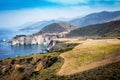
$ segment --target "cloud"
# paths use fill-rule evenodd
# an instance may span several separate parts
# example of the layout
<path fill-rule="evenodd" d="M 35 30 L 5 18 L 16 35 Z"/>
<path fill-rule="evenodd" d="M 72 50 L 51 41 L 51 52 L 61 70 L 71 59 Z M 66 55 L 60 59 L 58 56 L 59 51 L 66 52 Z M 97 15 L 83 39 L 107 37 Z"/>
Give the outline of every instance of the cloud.
<path fill-rule="evenodd" d="M 0 11 L 5 10 L 14 10 L 23 9 L 38 8 L 49 8 L 60 7 L 64 7 L 69 6 L 67 7 L 72 6 L 79 6 L 77 5 L 82 6 L 87 6 L 85 5 L 90 6 L 95 6 L 96 8 L 96 5 L 105 6 L 111 6 L 115 5 L 115 6 L 120 4 L 120 0 L 0 0 Z"/>
<path fill-rule="evenodd" d="M 119 9 L 115 7 L 110 8 L 112 7 L 104 7 L 106 8 L 102 7 L 104 8 L 98 7 L 96 7 L 92 8 L 94 7 L 84 6 L 70 6 L 68 7 L 63 7 L 57 8 L 59 7 L 53 8 L 36 8 L 26 9 L 14 10 L 0 11 L 0 28 L 3 27 L 7 27 L 5 28 L 12 27 L 17 27 L 22 25 L 26 23 L 33 22 L 35 22 L 47 20 L 57 19 L 62 17 L 63 18 L 71 18 L 83 15 L 85 15 L 96 12 L 104 11 L 106 11 L 104 10 L 109 11 L 113 10 L 114 11 Z"/>
<path fill-rule="evenodd" d="M 85 6 L 82 7 L 76 6 L 72 7 L 70 7 L 58 8 L 43 9 L 37 8 L 31 9 L 33 8 L 29 9 L 14 10 L 2 11 L 0 13 L 0 25 L 1 25 L 0 27 L 17 27 L 26 23 L 31 22 L 36 22 L 40 21 L 49 20 L 60 18 L 62 17 L 63 18 L 72 18 L 78 16 L 84 15 L 90 12 L 91 11 L 92 11 L 89 7 Z M 85 10 L 87 11 L 84 11 Z"/>
<path fill-rule="evenodd" d="M 120 0 L 113 3 L 116 5 L 120 5 Z"/>
<path fill-rule="evenodd" d="M 86 3 L 90 0 L 44 0 L 46 1 L 55 3 L 66 4 L 70 5 L 82 3 Z"/>

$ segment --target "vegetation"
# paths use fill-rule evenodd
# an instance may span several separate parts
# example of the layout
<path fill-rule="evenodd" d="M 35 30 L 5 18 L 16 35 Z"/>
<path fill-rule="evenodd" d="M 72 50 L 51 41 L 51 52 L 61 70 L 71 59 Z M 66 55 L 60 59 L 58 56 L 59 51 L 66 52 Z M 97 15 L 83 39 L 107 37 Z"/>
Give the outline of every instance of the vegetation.
<path fill-rule="evenodd" d="M 18 71 L 22 73 L 24 72 L 25 68 L 24 67 L 20 67 L 19 69 L 18 67 Z"/>
<path fill-rule="evenodd" d="M 64 62 L 63 58 L 59 57 L 57 62 L 50 67 L 43 70 L 39 72 L 39 75 L 36 75 L 32 76 L 34 75 L 28 76 L 29 80 L 31 79 L 36 80 L 45 80 L 49 79 L 55 75 L 55 73 L 59 71 Z"/>
<path fill-rule="evenodd" d="M 26 35 L 17 35 L 13 38 L 15 39 L 19 37 L 26 37 Z"/>
<path fill-rule="evenodd" d="M 38 34 L 47 33 L 58 33 L 71 30 L 76 29 L 76 27 L 72 25 L 68 24 L 64 22 L 58 22 L 60 23 L 55 23 L 48 25 L 43 28 L 42 28 L 40 32 L 38 32 Z"/>
<path fill-rule="evenodd" d="M 71 50 L 80 43 L 68 43 L 60 42 L 58 43 L 49 50 L 49 52 L 56 52 L 61 53 Z"/>
<path fill-rule="evenodd" d="M 88 26 L 79 28 L 70 32 L 70 33 L 66 35 L 69 37 L 73 37 L 77 36 L 86 37 L 90 36 L 88 37 L 119 37 L 120 35 L 120 20 L 116 21 L 113 21 L 105 23 L 93 25 Z"/>
<path fill-rule="evenodd" d="M 114 55 L 118 55 L 120 51 L 120 45 L 114 45 L 110 46 L 109 44 L 109 46 L 101 45 L 98 45 L 94 46 L 88 46 L 80 49 L 83 49 L 81 50 L 69 51 L 68 54 L 66 52 L 66 56 L 69 56 L 69 58 L 74 59 L 75 62 L 70 66 L 74 65 L 75 66 L 80 66 L 85 64 L 86 63 L 92 62 L 95 61 L 101 60 L 105 58 L 109 55 L 113 54 Z M 74 63 L 77 63 L 77 65 L 75 64 Z M 72 54 L 75 53 L 77 54 Z M 79 54 L 80 53 L 82 54 Z"/>
<path fill-rule="evenodd" d="M 69 45 L 69 49 L 70 48 L 69 50 L 73 48 L 77 45 L 72 44 L 60 43 L 60 44 L 64 46 L 64 48 L 64 49 L 60 47 L 59 46 L 60 51 L 56 51 L 50 52 L 46 54 L 35 54 L 28 56 L 19 57 L 11 59 L 11 58 L 3 60 L 0 61 L 0 79 L 3 80 L 7 80 L 9 78 L 11 80 L 32 80 L 30 79 L 36 80 L 40 79 L 43 80 L 47 78 L 49 78 L 53 75 L 58 71 L 59 71 L 59 70 L 63 64 L 64 60 L 59 55 L 63 52 L 68 51 L 67 47 L 65 47 L 65 46 Z"/>
<path fill-rule="evenodd" d="M 118 62 L 109 64 L 104 66 L 98 67 L 97 68 L 82 72 L 71 75 L 65 76 L 55 76 L 55 75 L 51 77 L 48 79 L 45 80 L 119 80 L 120 78 L 120 61 Z"/>
<path fill-rule="evenodd" d="M 117 39 L 113 39 L 87 40 L 79 40 L 79 39 L 71 43 L 64 42 L 56 44 L 54 47 L 53 51 L 52 51 L 47 54 L 35 54 L 28 56 L 22 57 L 18 57 L 13 59 L 9 59 L 1 60 L 0 63 L 0 79 L 3 80 L 7 80 L 8 78 L 12 80 L 119 80 L 120 76 L 120 60 L 116 62 L 114 62 L 114 58 L 120 56 L 119 51 L 120 53 L 120 41 Z M 83 66 L 84 67 L 88 64 L 90 64 L 97 61 L 101 61 L 107 59 L 111 59 L 109 58 L 113 57 L 110 64 L 100 66 L 98 65 L 97 67 L 83 71 L 79 71 L 79 67 Z M 64 70 L 64 73 L 60 73 L 64 75 L 61 75 L 58 73 L 62 70 Z M 77 68 L 77 72 L 71 72 L 75 70 L 76 70 Z M 68 67 L 64 67 L 65 64 L 67 64 L 67 66 Z M 57 50 L 56 48 L 57 46 Z M 67 61 L 67 63 L 65 62 Z M 67 71 L 69 72 L 66 72 Z M 72 73 L 74 74 L 71 74 Z"/>
<path fill-rule="evenodd" d="M 84 67 L 82 68 L 79 66 L 87 66 L 85 65 L 90 64 L 94 62 L 99 61 L 106 59 L 109 59 L 113 57 L 114 58 L 119 55 L 120 49 L 120 41 L 116 39 L 110 40 L 111 39 L 106 40 L 108 39 L 103 40 L 105 39 L 101 40 L 88 40 L 84 41 L 81 45 L 79 45 L 72 50 L 70 51 L 65 52 L 62 54 L 61 55 L 65 60 L 64 66 L 63 64 L 61 71 L 60 69 L 59 74 L 62 75 L 66 75 L 73 74 L 77 72 L 81 72 L 80 71 L 88 69 L 89 68 L 84 69 Z M 94 64 L 93 66 L 96 66 L 100 64 Z M 104 63 L 106 63 L 109 61 L 104 61 Z M 91 67 L 93 68 L 95 67 Z"/>

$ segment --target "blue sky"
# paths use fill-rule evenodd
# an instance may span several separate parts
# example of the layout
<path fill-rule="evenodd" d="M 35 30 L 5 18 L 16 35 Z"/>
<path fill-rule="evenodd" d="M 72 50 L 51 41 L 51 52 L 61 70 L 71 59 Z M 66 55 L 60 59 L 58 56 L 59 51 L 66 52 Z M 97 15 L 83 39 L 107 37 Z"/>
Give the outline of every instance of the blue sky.
<path fill-rule="evenodd" d="M 12 27 L 17 27 L 30 22 L 35 22 L 44 20 L 48 20 L 62 18 L 73 18 L 79 16 L 85 15 L 90 13 L 104 11 L 115 11 L 120 10 L 120 0 L 0 0 L 0 28 L 3 27 L 7 27 L 5 28 Z"/>
<path fill-rule="evenodd" d="M 57 8 L 62 7 L 78 6 L 84 6 L 95 7 L 97 5 L 110 7 L 111 6 L 117 6 L 117 4 L 120 4 L 120 0 L 0 0 L 0 10 L 15 10 L 19 9 L 32 8 L 50 8 L 59 7 Z"/>

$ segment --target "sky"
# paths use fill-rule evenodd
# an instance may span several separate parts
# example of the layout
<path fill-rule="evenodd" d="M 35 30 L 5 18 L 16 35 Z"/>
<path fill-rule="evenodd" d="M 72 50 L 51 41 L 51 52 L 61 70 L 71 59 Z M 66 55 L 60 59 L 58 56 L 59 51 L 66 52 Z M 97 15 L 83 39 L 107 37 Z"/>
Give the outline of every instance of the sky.
<path fill-rule="evenodd" d="M 29 23 L 34 23 L 34 22 L 50 20 L 57 19 L 62 19 L 67 18 L 69 19 L 78 17 L 86 15 L 91 13 L 103 11 L 119 11 L 120 9 L 120 0 L 0 0 L 0 28 L 15 28 L 22 27 L 22 25 Z"/>

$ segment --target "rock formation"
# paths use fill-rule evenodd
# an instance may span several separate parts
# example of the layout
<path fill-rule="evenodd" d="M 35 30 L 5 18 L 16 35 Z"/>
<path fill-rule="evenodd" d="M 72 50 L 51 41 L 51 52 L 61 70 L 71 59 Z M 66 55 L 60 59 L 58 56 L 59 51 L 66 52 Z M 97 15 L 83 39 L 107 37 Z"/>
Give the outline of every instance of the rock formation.
<path fill-rule="evenodd" d="M 28 45 L 41 44 L 49 44 L 50 40 L 51 40 L 50 36 L 36 35 L 32 36 L 34 35 L 29 35 L 31 36 L 21 36 L 15 37 L 10 41 L 11 45 Z"/>

